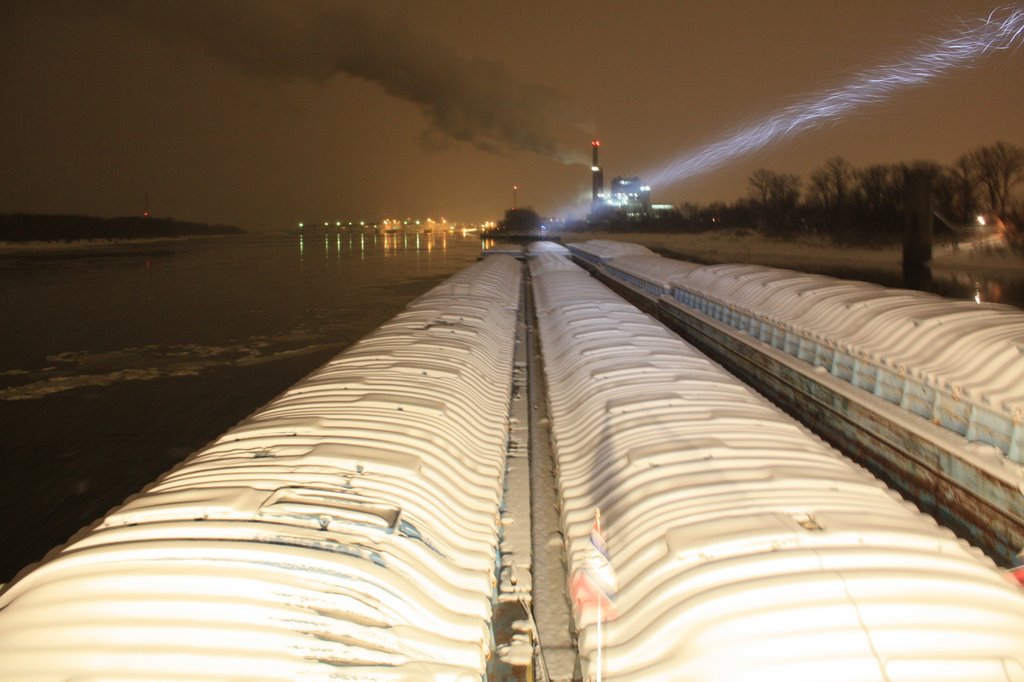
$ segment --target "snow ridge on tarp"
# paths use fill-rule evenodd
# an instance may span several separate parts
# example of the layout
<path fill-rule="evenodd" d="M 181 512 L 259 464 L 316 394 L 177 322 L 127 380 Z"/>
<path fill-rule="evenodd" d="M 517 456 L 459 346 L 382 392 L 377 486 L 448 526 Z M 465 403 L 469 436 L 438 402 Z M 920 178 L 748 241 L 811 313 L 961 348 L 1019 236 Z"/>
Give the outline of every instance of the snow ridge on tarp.
<path fill-rule="evenodd" d="M 650 256 L 655 254 L 649 249 L 641 245 L 611 240 L 589 240 L 582 245 L 573 243 L 568 246 L 572 253 L 592 262 L 600 263 L 612 258 L 628 256 Z"/>
<path fill-rule="evenodd" d="M 1012 306 L 950 299 L 931 294 L 756 265 L 730 264 L 704 266 L 653 256 L 637 258 L 635 245 L 597 240 L 570 245 L 571 252 L 600 265 L 611 275 L 657 296 L 665 296 L 740 330 L 905 409 L 974 441 L 994 446 L 1016 463 L 1024 463 L 1024 312 Z"/>
<path fill-rule="evenodd" d="M 561 257 L 539 254 L 530 264 L 550 407 L 550 418 L 569 574 L 580 568 L 588 555 L 595 508 L 599 508 L 609 556 L 618 578 L 617 618 L 603 624 L 603 677 L 607 680 L 930 682 L 937 680 L 1007 681 L 1024 675 L 1024 595 L 983 555 L 940 526 L 676 336 Z M 585 675 L 596 676 L 597 620 L 592 608 L 578 613 L 579 647 Z"/>
<path fill-rule="evenodd" d="M 78 537 L 0 594 L 0 677 L 7 679 L 401 680 L 480 680 L 491 645 L 490 624 L 518 301 L 521 267 L 514 258 L 489 256 L 430 291 L 381 328 L 298 383 Z"/>

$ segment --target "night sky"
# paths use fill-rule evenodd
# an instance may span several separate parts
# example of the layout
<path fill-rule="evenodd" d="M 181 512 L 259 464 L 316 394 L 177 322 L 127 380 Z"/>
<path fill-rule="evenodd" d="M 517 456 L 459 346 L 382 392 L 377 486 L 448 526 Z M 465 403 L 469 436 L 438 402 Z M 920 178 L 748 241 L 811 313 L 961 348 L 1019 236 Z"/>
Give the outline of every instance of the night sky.
<path fill-rule="evenodd" d="M 103 216 L 140 214 L 148 201 L 153 215 L 234 224 L 249 230 L 285 229 L 302 220 L 427 216 L 476 221 L 500 218 L 517 183 L 519 201 L 544 213 L 564 210 L 589 192 L 590 138 L 600 136 L 605 178 L 648 172 L 746 122 L 752 122 L 811 93 L 846 83 L 859 71 L 894 62 L 998 7 L 990 2 L 911 0 L 808 2 L 609 2 L 298 2 L 25 2 L 4 3 L 0 20 L 0 212 L 75 213 Z M 652 189 L 655 202 L 732 200 L 746 193 L 749 173 L 760 167 L 805 176 L 828 158 L 841 154 L 855 165 L 925 159 L 949 163 L 966 150 L 1000 140 L 1024 147 L 1024 52 L 1001 51 L 927 85 L 895 93 L 890 100 L 722 167 L 715 172 Z"/>

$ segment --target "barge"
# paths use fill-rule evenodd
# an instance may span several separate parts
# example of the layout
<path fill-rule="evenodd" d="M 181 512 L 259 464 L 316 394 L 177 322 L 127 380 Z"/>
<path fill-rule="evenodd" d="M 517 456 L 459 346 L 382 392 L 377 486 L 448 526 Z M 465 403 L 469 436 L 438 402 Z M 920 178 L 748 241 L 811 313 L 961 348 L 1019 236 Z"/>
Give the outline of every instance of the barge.
<path fill-rule="evenodd" d="M 418 299 L 404 312 L 303 380 L 29 569 L 0 591 L 0 671 L 9 679 L 400 680 L 846 680 L 890 682 L 1024 679 L 1024 593 L 990 558 L 950 532 L 663 325 L 589 276 L 559 246 L 541 242 L 520 253 L 525 264 L 507 254 L 490 255 Z M 598 596 L 577 589 L 593 568 L 596 550 L 617 589 Z M 645 288 L 611 278 L 642 305 L 657 312 L 667 297 L 638 294 Z M 590 266 L 606 276 L 611 257 Z"/>

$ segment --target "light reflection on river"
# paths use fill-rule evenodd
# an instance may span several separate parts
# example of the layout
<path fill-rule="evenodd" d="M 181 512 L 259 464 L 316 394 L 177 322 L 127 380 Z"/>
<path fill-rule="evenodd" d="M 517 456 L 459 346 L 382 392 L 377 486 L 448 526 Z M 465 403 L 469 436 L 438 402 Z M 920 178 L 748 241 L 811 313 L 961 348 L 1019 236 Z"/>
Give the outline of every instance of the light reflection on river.
<path fill-rule="evenodd" d="M 829 276 L 837 278 L 870 282 L 893 288 L 902 288 L 930 292 L 944 297 L 1010 305 L 1024 309 L 1024 273 L 1011 267 L 995 268 L 982 266 L 958 268 L 948 267 L 926 268 L 914 273 L 905 274 L 899 266 L 869 265 L 859 266 L 810 261 L 773 255 L 768 260 L 770 267 L 774 267 Z M 723 262 L 709 260 L 698 255 L 654 248 L 656 252 L 668 257 L 705 264 Z M 742 262 L 756 262 L 757 258 L 750 258 Z"/>
<path fill-rule="evenodd" d="M 0 583 L 115 505 L 399 311 L 412 299 L 478 258 L 482 241 L 476 235 L 385 235 L 322 231 L 316 234 L 219 238 L 21 252 L 0 256 L 0 412 L 3 474 L 0 479 Z"/>
<path fill-rule="evenodd" d="M 982 268 L 961 270 L 944 268 L 926 269 L 916 273 L 904 274 L 900 268 L 840 266 L 793 262 L 784 266 L 790 269 L 806 271 L 846 279 L 872 282 L 888 287 L 912 289 L 934 293 L 945 297 L 959 299 L 971 299 L 982 302 L 1007 304 L 1024 309 L 1024 273 L 991 271 Z"/>

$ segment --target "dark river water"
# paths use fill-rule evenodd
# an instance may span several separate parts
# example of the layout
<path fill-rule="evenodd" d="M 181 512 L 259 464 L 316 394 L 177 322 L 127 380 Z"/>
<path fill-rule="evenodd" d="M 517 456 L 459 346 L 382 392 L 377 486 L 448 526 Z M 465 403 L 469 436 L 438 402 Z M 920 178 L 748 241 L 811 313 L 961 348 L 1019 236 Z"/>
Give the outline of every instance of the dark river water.
<path fill-rule="evenodd" d="M 409 301 L 477 259 L 482 248 L 479 236 L 379 236 L 342 233 L 326 237 L 249 236 L 82 248 L 0 256 L 0 531 L 0 584 L 97 518 L 320 365 L 400 311 Z"/>

